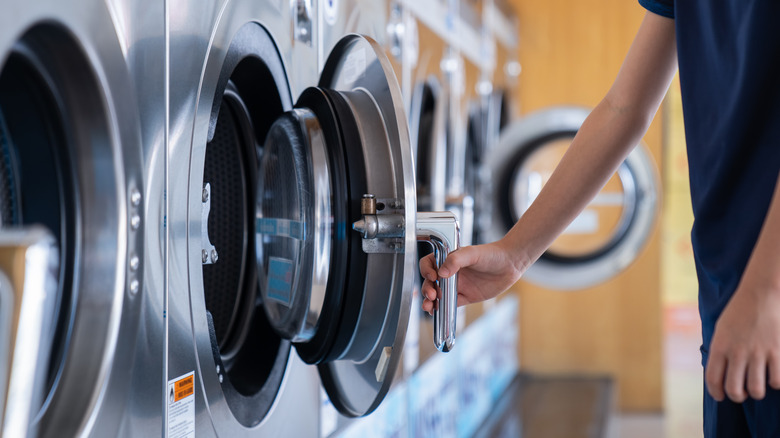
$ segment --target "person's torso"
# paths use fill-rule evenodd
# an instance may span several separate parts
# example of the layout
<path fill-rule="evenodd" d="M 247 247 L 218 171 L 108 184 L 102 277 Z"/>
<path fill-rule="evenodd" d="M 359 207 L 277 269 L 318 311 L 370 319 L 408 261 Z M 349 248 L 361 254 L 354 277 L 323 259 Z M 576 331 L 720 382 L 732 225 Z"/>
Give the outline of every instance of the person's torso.
<path fill-rule="evenodd" d="M 708 345 L 717 318 L 736 288 L 757 239 L 772 196 L 780 168 L 780 19 L 780 2 L 773 0 L 680 0 L 675 2 L 676 32 L 690 174 L 691 193 L 695 222 L 691 233 L 699 280 L 700 307 L 704 325 L 704 342 Z"/>

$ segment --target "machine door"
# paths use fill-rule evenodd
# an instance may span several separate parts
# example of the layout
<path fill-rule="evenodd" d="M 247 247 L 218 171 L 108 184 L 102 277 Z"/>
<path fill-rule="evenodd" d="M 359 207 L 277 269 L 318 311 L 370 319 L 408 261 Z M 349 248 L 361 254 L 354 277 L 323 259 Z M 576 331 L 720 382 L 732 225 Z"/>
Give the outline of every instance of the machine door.
<path fill-rule="evenodd" d="M 293 343 L 300 357 L 309 364 L 316 364 L 323 384 L 335 407 L 346 416 L 359 416 L 372 412 L 381 402 L 389 388 L 399 362 L 408 320 L 417 263 L 416 236 L 436 244 L 442 257 L 458 246 L 457 223 L 450 213 L 417 213 L 411 150 L 400 91 L 389 64 L 377 43 L 366 37 L 352 35 L 339 41 L 327 61 L 318 86 L 304 90 L 294 109 L 279 117 L 268 133 L 259 170 L 256 211 L 256 240 L 259 290 L 269 322 L 276 332 Z M 443 285 L 437 345 L 446 352 L 454 343 L 454 282 Z"/>
<path fill-rule="evenodd" d="M 125 360 L 135 346 L 143 267 L 143 178 L 139 118 L 117 34 L 106 6 L 98 2 L 73 5 L 48 0 L 34 7 L 20 7 L 0 16 L 0 139 L 0 246 L 10 284 L 0 285 L 0 313 L 13 312 L 11 323 L 0 314 L 3 339 L 11 361 L 2 363 L 7 394 L 0 430 L 1 436 L 77 436 L 105 425 L 101 433 L 115 435 L 119 423 L 113 414 L 123 412 L 130 378 L 116 379 L 111 367 Z M 102 397 L 108 387 L 122 396 Z M 39 10 L 47 10 L 45 20 Z"/>
<path fill-rule="evenodd" d="M 643 247 L 653 228 L 657 212 L 656 203 L 658 187 L 657 171 L 651 157 L 643 145 L 638 145 L 622 164 L 600 192 L 529 270 L 524 278 L 543 287 L 562 290 L 579 289 L 597 284 L 612 278 L 632 263 Z M 564 154 L 575 134 L 589 113 L 585 108 L 561 107 L 532 114 L 507 129 L 502 135 L 498 149 L 490 158 L 489 168 L 494 176 L 493 201 L 493 220 L 487 240 L 496 240 L 504 235 L 532 203 Z"/>

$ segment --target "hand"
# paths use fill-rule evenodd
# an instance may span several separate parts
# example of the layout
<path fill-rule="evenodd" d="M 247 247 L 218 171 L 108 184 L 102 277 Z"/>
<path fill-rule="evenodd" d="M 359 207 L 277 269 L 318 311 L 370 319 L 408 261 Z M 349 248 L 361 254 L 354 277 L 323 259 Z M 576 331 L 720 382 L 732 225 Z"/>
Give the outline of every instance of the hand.
<path fill-rule="evenodd" d="M 499 241 L 494 243 L 464 247 L 449 254 L 441 268 L 437 271 L 432 253 L 420 260 L 420 272 L 424 279 L 421 291 L 423 298 L 422 309 L 431 314 L 433 310 L 433 301 L 438 297 L 438 291 L 433 282 L 440 278 L 448 278 L 459 272 L 457 287 L 458 296 L 456 305 L 461 306 L 493 298 L 513 285 L 520 277 L 527 267 L 528 263 L 523 260 L 519 260 L 506 247 L 505 242 Z"/>
<path fill-rule="evenodd" d="M 765 397 L 767 370 L 769 377 L 769 385 L 775 389 L 780 389 L 780 292 L 746 284 L 738 288 L 718 320 L 710 347 L 705 379 L 708 391 L 715 400 L 720 401 L 724 400 L 724 393 L 734 402 L 741 403 L 749 396 L 757 401 Z"/>

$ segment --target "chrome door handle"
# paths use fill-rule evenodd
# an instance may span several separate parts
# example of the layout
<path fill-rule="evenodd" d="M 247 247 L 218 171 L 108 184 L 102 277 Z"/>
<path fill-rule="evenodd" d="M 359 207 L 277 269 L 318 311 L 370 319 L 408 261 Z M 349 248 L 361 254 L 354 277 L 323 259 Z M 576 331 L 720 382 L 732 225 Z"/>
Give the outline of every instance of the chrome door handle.
<path fill-rule="evenodd" d="M 418 241 L 427 242 L 432 246 L 437 268 L 443 264 L 450 253 L 459 247 L 460 234 L 459 225 L 454 214 L 450 212 L 418 212 L 416 231 Z M 448 278 L 437 281 L 442 296 L 436 300 L 433 307 L 434 331 L 434 344 L 439 351 L 446 352 L 451 351 L 454 346 L 457 320 L 457 273 Z"/>
<path fill-rule="evenodd" d="M 353 229 L 361 234 L 363 250 L 367 253 L 391 253 L 404 251 L 402 238 L 405 232 L 404 217 L 399 213 L 403 202 L 395 199 L 378 199 L 372 194 L 363 195 L 361 207 L 362 218 L 353 223 Z M 460 247 L 460 227 L 454 213 L 447 211 L 441 212 L 416 212 L 416 233 L 417 241 L 429 243 L 432 247 L 437 266 L 441 266 L 449 254 Z M 434 320 L 434 344 L 439 351 L 448 352 L 454 347 L 457 318 L 457 274 L 447 279 L 437 281 L 442 296 L 434 302 L 433 316 Z"/>

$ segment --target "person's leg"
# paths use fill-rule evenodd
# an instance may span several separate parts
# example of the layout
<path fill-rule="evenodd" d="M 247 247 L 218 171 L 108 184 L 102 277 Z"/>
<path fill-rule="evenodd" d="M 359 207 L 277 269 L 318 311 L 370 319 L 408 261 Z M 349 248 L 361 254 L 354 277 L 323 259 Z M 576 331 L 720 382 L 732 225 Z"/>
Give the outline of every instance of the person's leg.
<path fill-rule="evenodd" d="M 727 399 L 721 402 L 716 401 L 709 395 L 705 385 L 704 390 L 704 405 L 703 414 L 704 438 L 747 438 L 752 436 L 750 430 L 743 406 Z"/>
<path fill-rule="evenodd" d="M 767 387 L 766 395 L 764 399 L 757 401 L 750 399 L 743 403 L 743 408 L 746 420 L 754 438 L 769 438 L 780 437 L 780 392 Z"/>
<path fill-rule="evenodd" d="M 704 438 L 747 438 L 751 436 L 751 433 L 746 415 L 746 411 L 741 404 L 735 403 L 727 399 L 722 402 L 718 402 L 713 399 L 708 392 L 706 386 L 703 381 L 704 388 L 703 407 L 703 424 Z M 707 352 L 703 347 L 701 350 L 703 362 L 706 368 Z"/>

